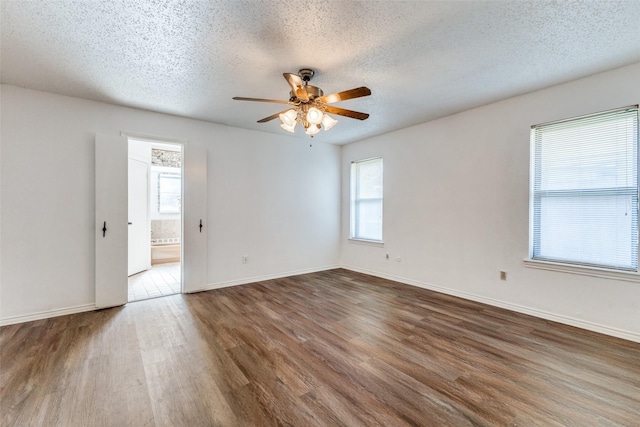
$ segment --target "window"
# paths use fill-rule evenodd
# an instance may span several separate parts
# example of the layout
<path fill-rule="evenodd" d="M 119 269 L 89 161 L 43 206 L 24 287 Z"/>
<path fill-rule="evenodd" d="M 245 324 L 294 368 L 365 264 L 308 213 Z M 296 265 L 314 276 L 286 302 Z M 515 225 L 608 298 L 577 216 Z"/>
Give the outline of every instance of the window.
<path fill-rule="evenodd" d="M 383 162 L 382 158 L 375 158 L 351 163 L 351 218 L 350 222 L 351 226 L 350 237 L 359 240 L 382 241 L 383 184 Z"/>
<path fill-rule="evenodd" d="M 160 173 L 158 179 L 158 213 L 180 213 L 181 203 L 181 178 L 179 173 Z"/>
<path fill-rule="evenodd" d="M 621 270 L 638 271 L 638 106 L 625 108 L 557 122 L 533 126 L 531 132 L 531 202 L 530 227 L 531 233 L 530 255 L 532 259 Z"/>

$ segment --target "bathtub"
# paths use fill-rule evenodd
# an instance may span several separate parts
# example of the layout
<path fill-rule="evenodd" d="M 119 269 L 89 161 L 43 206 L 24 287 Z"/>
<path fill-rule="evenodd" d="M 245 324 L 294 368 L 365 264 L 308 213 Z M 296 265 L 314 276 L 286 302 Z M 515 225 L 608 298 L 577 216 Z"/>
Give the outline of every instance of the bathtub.
<path fill-rule="evenodd" d="M 181 250 L 181 246 L 180 242 L 156 242 L 152 241 L 151 246 L 151 264 L 154 265 L 163 263 L 167 263 L 180 262 Z M 176 238 L 171 240 L 177 240 Z"/>

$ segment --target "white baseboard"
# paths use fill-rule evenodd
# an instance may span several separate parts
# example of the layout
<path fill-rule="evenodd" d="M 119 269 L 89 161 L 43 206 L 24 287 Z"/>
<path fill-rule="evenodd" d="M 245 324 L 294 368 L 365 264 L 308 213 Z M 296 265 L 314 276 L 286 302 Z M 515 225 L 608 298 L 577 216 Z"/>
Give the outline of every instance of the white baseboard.
<path fill-rule="evenodd" d="M 24 315 L 12 316 L 4 318 L 0 318 L 0 326 L 10 325 L 61 316 L 95 310 L 98 308 L 93 304 L 85 304 L 77 306 L 51 310 L 38 312 Z M 308 269 L 304 269 L 278 273 L 235 280 L 210 284 L 204 288 L 199 290 L 188 292 L 192 293 L 246 284 L 267 280 L 282 278 L 297 275 L 317 272 L 340 268 L 338 265 L 326 266 Z"/>
<path fill-rule="evenodd" d="M 84 304 L 76 306 L 58 309 L 43 311 L 25 315 L 12 316 L 0 319 L 0 326 L 3 326 L 27 322 L 61 316 L 89 311 L 96 310 L 95 304 Z"/>
<path fill-rule="evenodd" d="M 209 284 L 205 287 L 199 290 L 190 292 L 191 293 L 217 289 L 234 286 L 242 285 L 257 282 L 276 279 L 298 275 L 330 270 L 340 268 L 339 264 L 338 265 L 326 266 L 308 269 L 296 270 L 266 275 L 221 282 L 213 283 Z"/>
<path fill-rule="evenodd" d="M 480 296 L 401 277 L 361 268 L 347 265 L 333 265 L 308 269 L 297 270 L 209 284 L 204 288 L 195 292 L 211 290 L 269 280 L 341 268 L 374 276 L 466 299 L 553 321 L 623 339 L 640 343 L 640 334 L 630 331 L 623 330 L 532 308 Z M 9 325 L 88 311 L 96 310 L 95 304 L 85 304 L 72 307 L 63 308 L 23 315 L 0 318 L 0 326 Z"/>
<path fill-rule="evenodd" d="M 410 279 L 352 266 L 342 265 L 341 268 L 390 280 L 410 285 L 478 302 L 545 319 L 591 331 L 631 341 L 640 343 L 640 334 L 633 332 L 610 327 L 541 310 L 484 297 L 468 293 L 421 282 Z"/>

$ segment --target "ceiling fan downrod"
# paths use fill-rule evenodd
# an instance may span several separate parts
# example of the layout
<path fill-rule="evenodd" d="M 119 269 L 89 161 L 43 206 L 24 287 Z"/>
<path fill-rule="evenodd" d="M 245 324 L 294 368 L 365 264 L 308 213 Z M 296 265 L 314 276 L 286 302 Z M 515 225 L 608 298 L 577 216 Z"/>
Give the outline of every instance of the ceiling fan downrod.
<path fill-rule="evenodd" d="M 307 68 L 303 68 L 299 70 L 298 74 L 302 79 L 305 83 L 306 86 L 311 79 L 312 79 L 315 74 L 315 71 L 311 69 Z"/>

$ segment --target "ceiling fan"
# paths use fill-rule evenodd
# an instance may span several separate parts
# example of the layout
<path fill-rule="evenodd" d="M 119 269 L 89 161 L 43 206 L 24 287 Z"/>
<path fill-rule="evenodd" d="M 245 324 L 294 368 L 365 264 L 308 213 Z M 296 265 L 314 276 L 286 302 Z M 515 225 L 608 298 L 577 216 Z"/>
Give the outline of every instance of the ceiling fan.
<path fill-rule="evenodd" d="M 282 129 L 294 133 L 296 124 L 303 126 L 306 133 L 312 137 L 323 127 L 327 130 L 331 129 L 338 122 L 329 113 L 363 121 L 368 118 L 369 114 L 336 107 L 329 105 L 338 102 L 371 95 L 371 90 L 366 87 L 360 87 L 332 94 L 325 96 L 321 88 L 309 84 L 315 73 L 312 69 L 303 68 L 299 70 L 298 74 L 282 73 L 291 88 L 289 100 L 277 100 L 240 97 L 233 97 L 234 100 L 265 102 L 285 104 L 293 106 L 288 109 L 259 120 L 258 123 L 264 123 L 280 117 Z"/>

